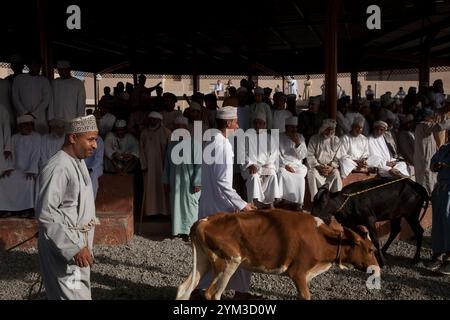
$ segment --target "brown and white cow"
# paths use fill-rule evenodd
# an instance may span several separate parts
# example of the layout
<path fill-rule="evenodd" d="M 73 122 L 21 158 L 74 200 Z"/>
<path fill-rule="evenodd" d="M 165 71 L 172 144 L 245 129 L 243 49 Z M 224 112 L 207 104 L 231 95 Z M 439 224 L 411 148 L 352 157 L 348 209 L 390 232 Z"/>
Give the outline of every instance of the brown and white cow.
<path fill-rule="evenodd" d="M 192 226 L 190 234 L 193 248 L 193 266 L 192 271 L 185 282 L 179 286 L 176 299 L 187 300 L 198 284 L 201 277 L 208 271 L 213 271 L 215 277 L 205 294 L 206 299 L 219 299 L 236 269 L 240 266 L 249 271 L 263 273 L 286 274 L 294 281 L 300 298 L 310 299 L 309 282 L 316 276 L 326 271 L 336 262 L 341 266 L 350 264 L 360 270 L 366 271 L 369 266 L 373 266 L 378 276 L 380 271 L 374 253 L 374 246 L 369 237 L 366 228 L 362 227 L 360 235 L 346 228 L 339 231 L 328 226 L 320 219 L 309 214 L 279 209 L 270 209 L 237 214 L 220 213 L 198 221 Z"/>

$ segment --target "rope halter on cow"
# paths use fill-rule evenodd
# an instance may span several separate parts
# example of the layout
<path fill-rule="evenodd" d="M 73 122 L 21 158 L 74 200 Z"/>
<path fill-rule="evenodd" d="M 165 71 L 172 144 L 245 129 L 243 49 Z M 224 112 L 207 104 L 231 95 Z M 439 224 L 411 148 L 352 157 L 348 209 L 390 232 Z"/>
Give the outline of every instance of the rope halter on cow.
<path fill-rule="evenodd" d="M 402 180 L 407 179 L 407 177 L 403 177 L 398 179 L 376 186 L 360 191 L 353 193 L 345 193 L 343 194 L 346 198 L 342 204 L 337 211 L 338 212 L 342 210 L 348 201 L 351 197 L 365 193 L 376 189 L 381 188 L 394 183 L 398 182 Z"/>

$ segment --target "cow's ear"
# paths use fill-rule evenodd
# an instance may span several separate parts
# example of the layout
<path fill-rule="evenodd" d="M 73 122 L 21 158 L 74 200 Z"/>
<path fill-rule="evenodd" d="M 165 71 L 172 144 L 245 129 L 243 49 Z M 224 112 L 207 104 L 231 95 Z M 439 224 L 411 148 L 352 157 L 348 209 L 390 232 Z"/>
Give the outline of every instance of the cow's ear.
<path fill-rule="evenodd" d="M 355 229 L 356 233 L 357 233 L 364 239 L 368 239 L 369 237 L 369 233 L 368 228 L 362 225 L 358 225 Z"/>
<path fill-rule="evenodd" d="M 361 240 L 361 239 L 359 235 L 348 228 L 344 228 L 344 238 L 349 240 L 355 245 L 359 245 Z"/>

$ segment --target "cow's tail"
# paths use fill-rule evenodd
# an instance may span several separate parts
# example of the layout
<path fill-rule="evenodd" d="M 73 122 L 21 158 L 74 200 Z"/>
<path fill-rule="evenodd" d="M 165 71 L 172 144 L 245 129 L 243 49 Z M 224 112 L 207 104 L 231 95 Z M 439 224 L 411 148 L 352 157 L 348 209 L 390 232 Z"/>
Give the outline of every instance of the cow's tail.
<path fill-rule="evenodd" d="M 423 203 L 422 201 L 423 207 L 423 212 L 419 219 L 419 222 L 421 222 L 425 215 L 428 208 L 430 197 L 427 190 L 421 185 L 418 183 L 411 180 L 408 181 L 410 181 L 412 186 L 422 197 Z"/>
<path fill-rule="evenodd" d="M 176 300 L 189 300 L 191 294 L 194 289 L 195 279 L 197 267 L 197 247 L 196 242 L 197 236 L 197 232 L 199 221 L 198 221 L 191 227 L 190 236 L 192 248 L 192 255 L 193 259 L 191 272 L 185 282 L 179 286 L 177 291 Z"/>

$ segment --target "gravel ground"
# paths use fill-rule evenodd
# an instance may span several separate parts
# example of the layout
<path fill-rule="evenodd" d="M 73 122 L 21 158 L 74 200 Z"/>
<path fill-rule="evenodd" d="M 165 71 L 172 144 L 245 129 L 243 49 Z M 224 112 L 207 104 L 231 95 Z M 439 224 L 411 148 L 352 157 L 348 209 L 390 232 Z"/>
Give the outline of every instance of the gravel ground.
<path fill-rule="evenodd" d="M 160 241 L 154 241 L 136 235 L 130 245 L 112 247 L 100 246 L 95 248 L 96 263 L 91 274 L 93 299 L 175 299 L 177 286 L 183 282 L 191 269 L 191 246 L 180 239 L 167 239 Z M 394 241 L 389 250 L 388 265 L 382 269 L 381 290 L 368 290 L 365 285 L 368 274 L 354 270 L 341 270 L 334 265 L 328 272 L 315 278 L 310 285 L 312 299 L 367 299 L 371 300 L 420 299 L 450 299 L 450 277 L 436 274 L 426 269 L 422 263 L 411 267 L 411 258 L 414 254 L 415 246 L 413 242 Z M 26 250 L 16 250 L 10 253 L 0 252 L 0 299 L 27 299 L 30 286 L 38 277 L 38 265 L 37 252 L 34 248 Z M 252 274 L 251 291 L 261 293 L 268 299 L 296 299 L 296 291 L 293 283 L 288 277 L 262 274 Z M 431 257 L 429 230 L 427 231 L 421 256 L 427 261 Z M 225 292 L 224 299 L 229 298 L 231 293 Z M 46 296 L 42 293 L 37 298 L 42 300 Z"/>

